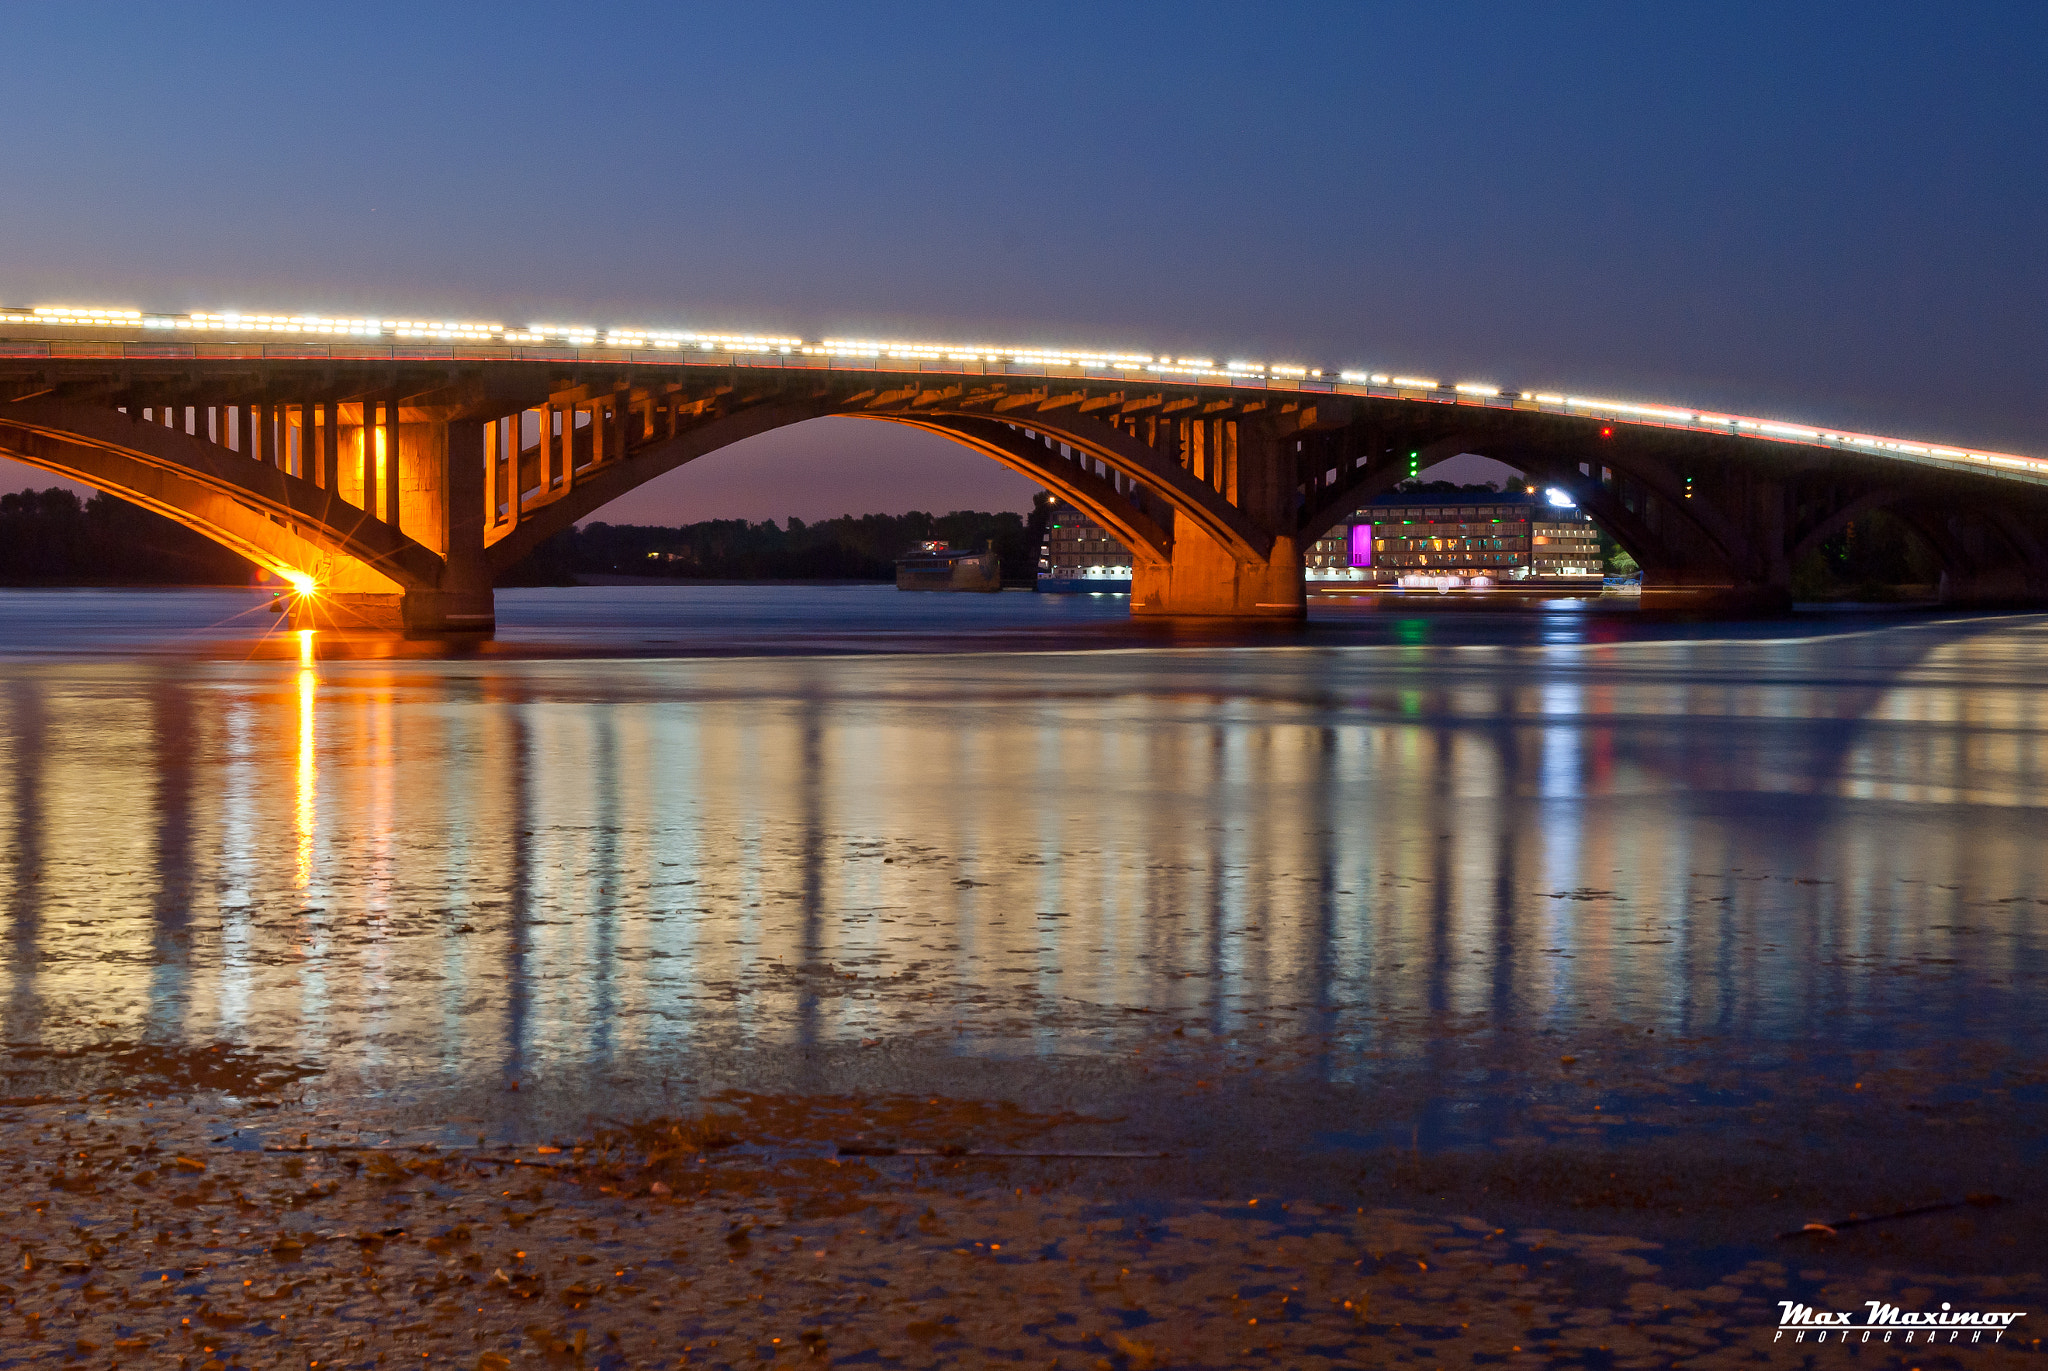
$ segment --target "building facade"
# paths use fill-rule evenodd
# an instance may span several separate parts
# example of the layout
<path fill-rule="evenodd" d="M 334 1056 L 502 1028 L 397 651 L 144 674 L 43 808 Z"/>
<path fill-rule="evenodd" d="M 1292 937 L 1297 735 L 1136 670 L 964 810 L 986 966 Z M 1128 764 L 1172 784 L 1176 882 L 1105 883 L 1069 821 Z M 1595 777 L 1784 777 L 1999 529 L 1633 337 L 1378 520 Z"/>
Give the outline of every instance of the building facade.
<path fill-rule="evenodd" d="M 1048 516 L 1037 569 L 1036 590 L 1053 593 L 1130 593 L 1133 559 L 1125 546 L 1083 512 L 1061 500 L 1053 499 L 1046 507 Z"/>
<path fill-rule="evenodd" d="M 1533 492 L 1395 493 L 1377 499 L 1304 550 L 1305 577 L 1311 590 L 1406 585 L 1422 588 L 1501 585 L 1598 587 L 1604 574 L 1604 554 L 1599 529 L 1581 509 Z M 1126 547 L 1082 511 L 1055 499 L 1048 507 L 1049 515 L 1038 565 L 1037 589 L 1052 592 L 1129 593 L 1132 560 Z"/>
<path fill-rule="evenodd" d="M 1377 499 L 1305 550 L 1305 573 L 1311 588 L 1385 586 L 1598 585 L 1605 566 L 1599 530 L 1582 510 L 1540 494 L 1512 492 L 1396 493 Z"/>

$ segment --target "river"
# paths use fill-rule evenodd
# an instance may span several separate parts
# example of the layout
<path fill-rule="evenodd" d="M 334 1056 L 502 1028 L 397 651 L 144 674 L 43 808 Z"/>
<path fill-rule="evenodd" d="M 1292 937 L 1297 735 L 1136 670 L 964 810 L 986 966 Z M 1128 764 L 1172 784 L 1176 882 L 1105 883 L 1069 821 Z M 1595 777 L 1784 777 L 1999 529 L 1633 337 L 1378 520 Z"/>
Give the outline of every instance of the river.
<path fill-rule="evenodd" d="M 1349 1176 L 1376 1149 L 1442 1157 L 1545 1141 L 1619 1147 L 1885 1136 L 1946 1176 L 1963 1163 L 1931 1120 L 2021 1110 L 1963 1152 L 2018 1170 L 2039 1163 L 2048 898 L 2048 617 L 1873 613 L 1695 625 L 1571 604 L 1520 614 L 1318 609 L 1308 627 L 1248 634 L 1132 624 L 1112 597 L 916 596 L 868 586 L 502 591 L 499 639 L 473 651 L 280 633 L 262 598 L 234 591 L 0 592 L 0 943 L 9 1042 L 45 1050 L 133 1042 L 265 1053 L 324 1116 L 520 1140 L 589 1120 L 677 1109 L 719 1090 L 930 1090 L 1126 1109 L 1125 1133 L 1259 1174 Z M 55 1087 L 40 1057 L 14 1066 L 16 1092 Z"/>

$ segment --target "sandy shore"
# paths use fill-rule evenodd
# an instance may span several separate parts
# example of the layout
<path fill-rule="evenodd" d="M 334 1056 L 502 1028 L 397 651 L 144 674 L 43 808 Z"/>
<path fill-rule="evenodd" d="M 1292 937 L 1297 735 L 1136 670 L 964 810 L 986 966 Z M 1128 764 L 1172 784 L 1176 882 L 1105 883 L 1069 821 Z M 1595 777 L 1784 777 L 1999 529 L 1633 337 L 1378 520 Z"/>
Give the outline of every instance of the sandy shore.
<path fill-rule="evenodd" d="M 2013 1200 L 1789 1241 L 1726 1242 L 1726 1215 L 1683 1216 L 1717 1190 L 1756 1227 L 1733 1161 L 1661 1190 L 1652 1173 L 1685 1160 L 1673 1144 L 1377 1154 L 1336 1167 L 1303 1156 L 1292 1186 L 1269 1138 L 1251 1136 L 1234 1185 L 1228 1156 L 1101 1157 L 847 1156 L 842 1147 L 1072 1153 L 1162 1130 L 1079 1110 L 1036 1111 L 961 1095 L 718 1093 L 687 1116 L 506 1144 L 500 1118 L 460 1144 L 447 1140 L 464 1119 L 338 1117 L 309 1079 L 250 1054 L 120 1050 L 133 1076 L 71 1098 L 13 1098 L 4 1111 L 4 1238 L 20 1260 L 0 1289 L 0 1363 L 230 1367 L 938 1365 L 1096 1368 L 1561 1365 L 1654 1367 L 1815 1364 L 1816 1346 L 1774 1337 L 1782 1299 L 1857 1311 L 1867 1301 L 2031 1311 L 2000 1344 L 1858 1346 L 1856 1366 L 2035 1365 L 2047 1297 L 2034 1218 Z M 1778 1161 L 1810 1188 L 1817 1160 Z"/>

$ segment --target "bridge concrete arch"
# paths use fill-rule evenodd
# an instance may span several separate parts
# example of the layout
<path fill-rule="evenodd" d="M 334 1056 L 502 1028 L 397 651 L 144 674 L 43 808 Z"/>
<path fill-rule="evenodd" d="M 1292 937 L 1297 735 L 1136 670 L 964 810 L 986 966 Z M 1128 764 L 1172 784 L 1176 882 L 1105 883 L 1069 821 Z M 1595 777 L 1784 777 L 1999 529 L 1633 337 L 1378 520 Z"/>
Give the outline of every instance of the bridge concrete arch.
<path fill-rule="evenodd" d="M 1034 434 L 1008 425 L 931 419 L 878 419 L 887 422 L 931 432 L 978 452 L 1038 482 L 1070 504 L 1087 513 L 1125 544 L 1137 564 L 1158 565 L 1170 563 L 1172 552 L 1170 529 L 1140 508 L 1134 491 L 1079 463 L 1055 461 L 1048 456 L 1046 443 L 1034 440 Z"/>
<path fill-rule="evenodd" d="M 2039 531 L 2043 503 L 2034 491 L 2009 488 L 2007 500 L 1989 501 L 1967 489 L 1974 482 L 1936 480 L 1910 469 L 1848 471 L 1839 460 L 1778 471 L 1688 461 L 1694 455 L 1662 435 L 1618 433 L 1614 425 L 1591 425 L 1577 442 L 1486 426 L 1466 426 L 1378 462 L 1362 462 L 1327 485 L 1303 516 L 1304 537 L 1313 541 L 1360 506 L 1457 455 L 1483 455 L 1519 471 L 1536 483 L 1564 491 L 1642 567 L 1647 602 L 1736 611 L 1777 611 L 1791 606 L 1791 573 L 1804 557 L 1858 518 L 1881 509 L 1899 517 L 1943 565 L 1942 598 L 1949 603 L 1993 606 L 2038 603 L 2048 596 L 2048 540 Z"/>
<path fill-rule="evenodd" d="M 1167 562 L 1172 556 L 1172 534 L 1141 502 L 1135 485 L 1116 481 L 1076 460 L 1064 460 L 1019 427 L 976 418 L 938 415 L 847 414 L 811 401 L 769 402 L 705 420 L 670 438 L 632 444 L 630 462 L 594 463 L 578 470 L 566 492 L 528 506 L 546 487 L 539 444 L 522 451 L 522 515 L 516 524 L 506 519 L 500 535 L 487 543 L 487 562 L 494 575 L 508 571 L 548 537 L 585 518 L 634 489 L 689 462 L 773 430 L 826 417 L 855 417 L 929 431 L 1026 475 L 1098 519 L 1130 547 L 1140 561 Z"/>
<path fill-rule="evenodd" d="M 689 462 L 775 429 L 826 417 L 857 417 L 930 431 L 1034 479 L 1102 521 L 1142 559 L 1166 561 L 1171 555 L 1171 534 L 1133 499 L 1133 491 L 1073 462 L 1052 460 L 1045 447 L 1014 426 L 948 422 L 942 416 L 846 415 L 809 403 L 762 405 L 711 420 L 672 439 L 634 447 L 632 463 L 579 471 L 569 493 L 548 501 L 537 510 L 488 543 L 491 570 L 506 572 L 544 540 L 634 489 Z M 522 500 L 542 487 L 537 445 L 522 453 Z"/>
<path fill-rule="evenodd" d="M 341 594 L 399 595 L 437 585 L 443 560 L 432 551 L 343 502 L 311 482 L 276 467 L 240 459 L 213 442 L 178 427 L 115 410 L 53 400 L 30 400 L 0 408 L 0 455 L 155 511 L 222 544 L 269 572 L 291 580 L 305 577 Z"/>
<path fill-rule="evenodd" d="M 850 417 L 911 427 L 945 438 L 1028 476 L 1097 519 L 1133 552 L 1134 613 L 1286 615 L 1303 612 L 1298 538 L 1263 529 L 1244 508 L 1237 433 L 1202 440 L 1232 460 L 1182 466 L 1112 424 L 1067 415 L 1048 423 L 1044 417 L 977 412 L 946 403 L 891 403 L 850 405 L 843 394 L 775 396 L 753 403 L 712 404 L 692 415 L 654 401 L 634 416 L 629 391 L 621 457 L 602 456 L 607 438 L 571 441 L 569 471 L 561 458 L 561 420 L 542 419 L 550 442 L 521 446 L 518 515 L 502 497 L 494 507 L 495 524 L 485 557 L 494 574 L 508 570 L 544 540 L 640 485 L 705 455 L 777 428 L 825 417 Z M 561 403 L 572 405 L 591 399 L 571 393 Z M 607 410 L 620 401 L 599 399 Z"/>
<path fill-rule="evenodd" d="M 1662 494 L 1670 511 L 1665 527 L 1654 527 L 1642 511 L 1581 458 L 1581 447 L 1553 448 L 1511 435 L 1467 427 L 1412 449 L 1399 460 L 1357 467 L 1351 479 L 1333 487 L 1304 520 L 1304 536 L 1313 541 L 1364 504 L 1391 492 L 1411 475 L 1421 478 L 1435 467 L 1458 456 L 1475 455 L 1498 461 L 1545 487 L 1562 490 L 1644 568 L 1646 581 L 1689 592 L 1726 590 L 1739 593 L 1743 577 L 1737 569 L 1752 557 L 1741 530 L 1733 527 L 1713 507 L 1684 500 L 1682 491 L 1673 493 L 1651 472 L 1640 475 L 1644 487 Z M 1777 598 L 1766 594 L 1759 603 Z"/>

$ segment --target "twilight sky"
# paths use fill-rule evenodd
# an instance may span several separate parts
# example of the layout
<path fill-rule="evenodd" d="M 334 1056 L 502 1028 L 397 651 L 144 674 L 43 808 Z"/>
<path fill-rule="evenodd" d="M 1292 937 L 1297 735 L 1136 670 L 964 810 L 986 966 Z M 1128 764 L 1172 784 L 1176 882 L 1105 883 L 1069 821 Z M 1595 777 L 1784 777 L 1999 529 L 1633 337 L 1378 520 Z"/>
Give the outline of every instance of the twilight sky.
<path fill-rule="evenodd" d="M 0 302 L 395 314 L 1069 344 L 1391 370 L 1701 405 L 2044 454 L 2048 444 L 2048 6 L 2029 4 L 1108 4 L 491 4 L 18 5 L 7 8 L 7 126 L 0 138 Z M 597 516 L 627 523 L 1025 505 L 1032 487 L 984 459 L 885 425 L 833 419 L 761 437 L 655 481 Z M 0 490 L 48 479 L 0 462 Z"/>

